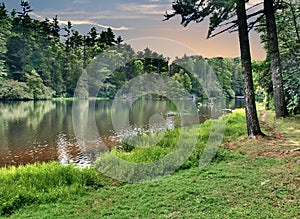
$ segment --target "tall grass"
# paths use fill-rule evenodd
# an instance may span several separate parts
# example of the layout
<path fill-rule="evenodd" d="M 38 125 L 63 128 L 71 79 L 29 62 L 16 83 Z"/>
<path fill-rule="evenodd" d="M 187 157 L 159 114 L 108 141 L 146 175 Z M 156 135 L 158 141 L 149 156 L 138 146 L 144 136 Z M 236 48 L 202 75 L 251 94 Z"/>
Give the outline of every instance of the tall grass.
<path fill-rule="evenodd" d="M 236 109 L 233 113 L 226 116 L 226 126 L 224 135 L 224 139 L 227 140 L 235 140 L 239 137 L 247 134 L 247 128 L 245 114 L 245 110 L 243 109 Z"/>
<path fill-rule="evenodd" d="M 25 205 L 28 205 L 34 203 L 46 203 L 50 202 L 77 194 L 83 193 L 89 187 L 100 187 L 104 185 L 103 181 L 95 170 L 91 168 L 80 169 L 72 165 L 68 165 L 64 166 L 55 162 L 51 163 L 35 164 L 17 167 L 1 168 L 0 171 L 0 215 L 7 215 Z"/>
<path fill-rule="evenodd" d="M 163 158 L 167 157 L 171 152 L 178 159 L 184 159 L 183 153 L 189 153 L 189 149 L 194 146 L 195 142 L 194 139 L 197 138 L 196 144 L 188 159 L 184 160 L 183 164 L 181 165 L 180 169 L 186 169 L 198 166 L 203 153 L 211 134 L 212 124 L 212 120 L 207 120 L 202 124 L 187 128 L 180 128 L 173 130 L 166 131 L 165 133 L 144 135 L 140 137 L 127 140 L 120 149 L 115 149 L 103 155 L 94 164 L 95 168 L 102 172 L 118 177 L 122 175 L 126 175 L 128 181 L 138 180 L 150 174 L 157 174 L 158 177 L 168 172 L 172 172 L 172 165 L 176 167 L 178 160 L 170 159 L 162 165 L 158 166 L 156 170 L 151 170 L 143 175 L 139 165 L 134 166 L 132 163 L 153 163 L 158 162 Z M 224 116 L 221 119 L 226 119 L 226 126 L 224 134 L 224 140 L 232 139 L 233 140 L 242 135 L 247 134 L 244 109 L 237 109 L 234 113 Z M 214 160 L 220 160 L 224 158 L 227 152 L 221 149 L 216 154 Z M 180 144 L 181 149 L 176 148 L 181 134 L 184 136 Z M 148 169 L 153 167 L 147 166 Z M 156 139 L 162 139 L 159 141 Z"/>
<path fill-rule="evenodd" d="M 155 142 L 155 139 L 160 138 L 159 134 L 154 134 L 146 135 L 136 141 L 130 141 L 128 142 L 137 146 L 138 147 L 130 147 L 127 142 L 123 149 L 113 149 L 111 154 L 125 160 L 131 162 L 140 163 L 149 162 L 153 162 L 167 155 L 174 147 L 177 143 L 181 132 L 181 128 L 178 129 L 166 131 L 161 141 L 154 145 L 151 145 L 151 143 Z M 185 141 L 187 145 L 190 138 L 194 136 L 198 136 L 198 139 L 192 155 L 189 160 L 190 165 L 197 165 L 203 151 L 211 134 L 212 120 L 208 120 L 203 123 L 199 125 L 189 128 L 187 133 L 185 133 Z M 245 113 L 243 109 L 237 109 L 234 113 L 224 116 L 220 119 L 224 119 L 225 116 L 226 125 L 224 135 L 224 140 L 234 140 L 240 136 L 247 134 L 245 118 Z M 194 160 L 193 164 L 190 163 L 191 160 Z M 189 167 L 185 163 L 185 168 Z"/>

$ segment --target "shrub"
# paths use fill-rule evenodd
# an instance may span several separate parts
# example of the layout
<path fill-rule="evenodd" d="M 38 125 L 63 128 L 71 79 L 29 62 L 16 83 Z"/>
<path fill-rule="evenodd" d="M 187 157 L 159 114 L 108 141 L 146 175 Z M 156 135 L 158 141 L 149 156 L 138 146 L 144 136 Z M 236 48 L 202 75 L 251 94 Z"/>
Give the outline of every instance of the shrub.
<path fill-rule="evenodd" d="M 32 99 L 34 98 L 32 93 L 31 92 L 29 87 L 24 82 L 20 82 L 13 80 L 8 79 L 0 81 L 0 99 L 7 100 L 27 100 Z"/>
<path fill-rule="evenodd" d="M 33 88 L 31 84 L 28 85 L 28 83 L 15 81 L 15 80 L 6 79 L 0 81 L 0 100 L 23 100 L 44 99 L 48 99 L 53 97 L 55 93 L 51 88 L 47 87 L 43 84 L 40 85 L 38 89 L 34 87 Z"/>

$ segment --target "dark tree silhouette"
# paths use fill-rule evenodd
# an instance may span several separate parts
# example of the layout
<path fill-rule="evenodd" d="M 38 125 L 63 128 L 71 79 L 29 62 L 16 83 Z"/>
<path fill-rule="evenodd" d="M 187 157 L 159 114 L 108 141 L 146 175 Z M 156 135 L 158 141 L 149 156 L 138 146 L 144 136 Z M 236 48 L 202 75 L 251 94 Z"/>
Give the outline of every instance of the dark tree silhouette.
<path fill-rule="evenodd" d="M 262 12 L 257 12 L 247 15 L 245 5 L 245 0 L 214 1 L 210 1 L 207 3 L 204 1 L 194 1 L 178 0 L 173 3 L 173 13 L 165 15 L 167 21 L 169 19 L 176 15 L 180 15 L 182 19 L 181 24 L 186 27 L 191 21 L 202 22 L 206 17 L 210 17 L 210 23 L 208 33 L 208 38 L 227 31 L 233 31 L 237 28 L 239 35 L 240 48 L 243 71 L 243 77 L 244 85 L 246 118 L 249 138 L 253 138 L 257 135 L 264 135 L 261 131 L 256 110 L 254 90 L 252 74 L 251 57 L 248 33 L 248 29 L 254 26 L 249 26 L 247 23 L 247 19 L 255 16 Z M 212 33 L 219 27 L 221 27 L 225 25 L 231 25 L 216 34 Z M 233 21 L 233 19 L 237 14 L 237 19 Z"/>

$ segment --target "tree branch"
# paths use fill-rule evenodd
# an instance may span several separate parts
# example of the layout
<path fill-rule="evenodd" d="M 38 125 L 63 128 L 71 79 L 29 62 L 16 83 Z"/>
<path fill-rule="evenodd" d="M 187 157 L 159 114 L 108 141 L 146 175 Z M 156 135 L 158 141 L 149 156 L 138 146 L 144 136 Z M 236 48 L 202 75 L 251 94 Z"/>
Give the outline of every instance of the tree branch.
<path fill-rule="evenodd" d="M 217 34 L 211 34 L 213 35 L 209 34 L 207 37 L 207 39 L 209 39 L 216 36 L 221 34 L 233 28 L 237 27 L 237 24 L 236 23 L 227 28 L 223 30 L 216 33 Z"/>
<path fill-rule="evenodd" d="M 176 15 L 176 14 L 174 11 L 172 14 L 168 14 L 166 10 L 164 17 L 166 18 L 162 20 L 165 21 L 170 19 Z"/>
<path fill-rule="evenodd" d="M 261 21 L 264 16 L 264 14 L 262 14 L 262 15 L 258 17 L 255 21 L 249 23 L 248 26 L 248 31 L 249 33 L 251 29 L 252 30 L 255 26 L 256 28 L 256 24 Z"/>
<path fill-rule="evenodd" d="M 258 3 L 254 5 L 247 9 L 245 10 L 248 11 L 258 6 L 263 4 L 263 2 L 259 2 L 261 3 Z"/>
<path fill-rule="evenodd" d="M 262 9 L 258 11 L 251 14 L 247 15 L 247 19 L 254 17 L 260 14 L 263 14 L 264 13 L 264 9 Z"/>
<path fill-rule="evenodd" d="M 237 23 L 237 20 L 234 20 L 232 21 L 227 22 L 223 24 L 218 25 L 221 27 L 224 26 L 231 24 L 233 24 Z"/>

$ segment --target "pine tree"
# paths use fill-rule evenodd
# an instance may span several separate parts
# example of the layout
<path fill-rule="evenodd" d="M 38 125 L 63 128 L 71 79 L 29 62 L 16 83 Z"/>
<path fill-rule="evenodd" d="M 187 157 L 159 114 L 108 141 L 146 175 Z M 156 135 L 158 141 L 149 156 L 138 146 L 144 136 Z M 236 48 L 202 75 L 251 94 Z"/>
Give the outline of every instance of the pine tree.
<path fill-rule="evenodd" d="M 204 1 L 194 1 L 178 0 L 173 3 L 173 13 L 165 15 L 166 19 L 167 20 L 177 15 L 180 15 L 182 19 L 181 24 L 186 27 L 191 21 L 202 22 L 206 17 L 210 16 L 210 23 L 208 33 L 208 37 L 212 37 L 225 31 L 238 29 L 239 35 L 241 58 L 243 69 L 243 78 L 244 84 L 246 117 L 248 130 L 248 136 L 251 138 L 260 135 L 264 134 L 261 132 L 256 109 L 255 100 L 253 81 L 252 75 L 251 58 L 249 42 L 248 31 L 249 27 L 246 19 L 257 14 L 256 13 L 246 16 L 245 0 L 215 1 L 210 1 L 207 3 Z M 217 27 L 223 26 L 227 20 L 231 20 L 225 24 L 232 24 L 229 27 L 222 30 L 217 34 L 213 34 Z M 232 21 L 231 18 L 237 15 L 237 20 Z"/>

